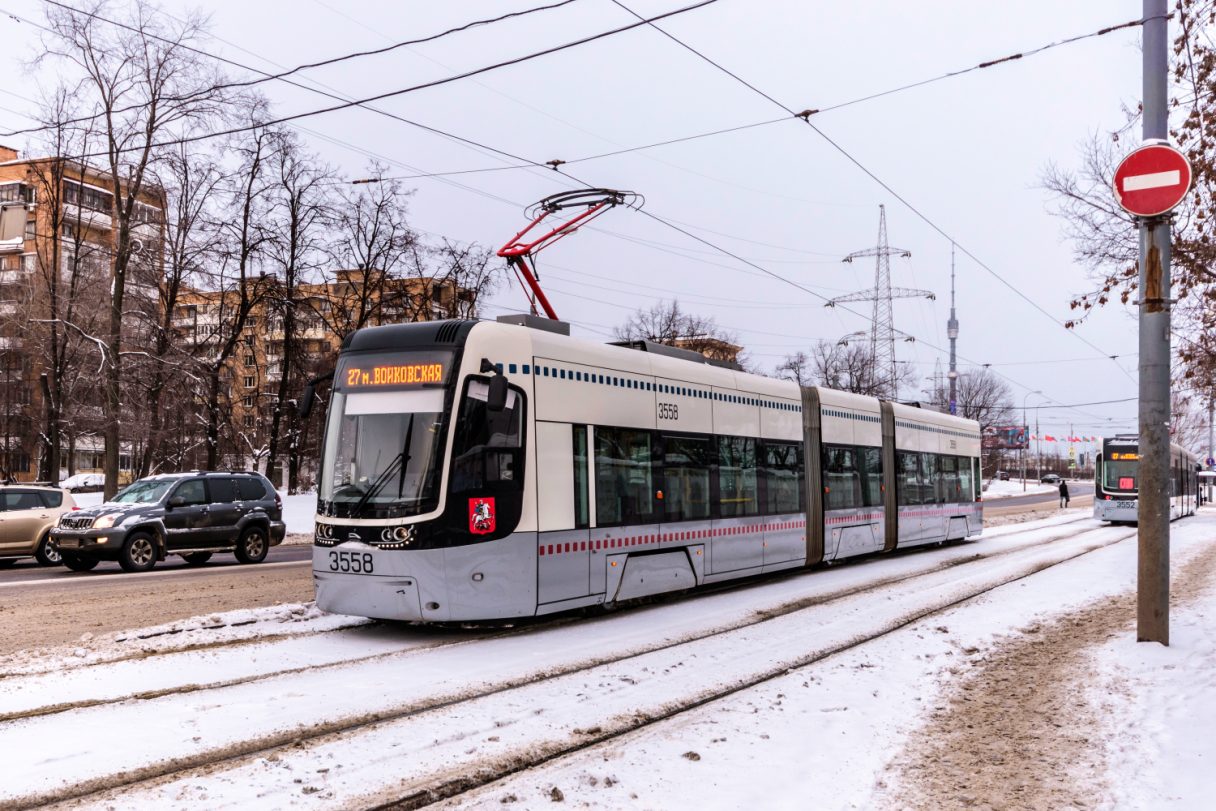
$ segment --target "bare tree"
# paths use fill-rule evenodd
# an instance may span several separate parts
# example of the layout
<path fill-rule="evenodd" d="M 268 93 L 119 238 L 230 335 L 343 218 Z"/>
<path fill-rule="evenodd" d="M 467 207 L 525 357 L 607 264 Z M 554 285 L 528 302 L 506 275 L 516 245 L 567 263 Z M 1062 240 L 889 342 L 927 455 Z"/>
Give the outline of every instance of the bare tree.
<path fill-rule="evenodd" d="M 299 373 L 305 361 L 299 334 L 297 312 L 304 304 L 300 294 L 300 284 L 319 267 L 323 259 L 323 243 L 332 214 L 332 171 L 318 163 L 316 156 L 306 153 L 295 137 L 285 136 L 273 159 L 270 226 L 273 230 L 268 243 L 268 258 L 275 274 L 269 301 L 274 329 L 267 328 L 270 334 L 283 334 L 274 361 L 267 360 L 268 376 L 278 375 L 277 392 L 273 399 L 270 430 L 266 450 L 266 475 L 275 481 L 284 434 L 287 438 L 289 491 L 294 493 L 298 487 L 299 453 L 297 415 L 288 394 L 299 388 Z"/>
<path fill-rule="evenodd" d="M 1175 375 L 1208 392 L 1216 389 L 1216 273 L 1216 187 L 1216 95 L 1210 91 L 1216 80 L 1216 46 L 1209 31 L 1216 8 L 1216 0 L 1177 0 L 1176 11 L 1180 27 L 1175 41 L 1171 111 L 1173 120 L 1170 134 L 1191 163 L 1195 180 L 1190 194 L 1175 211 L 1171 252 L 1172 295 L 1177 301 L 1172 310 L 1179 360 Z M 1116 301 L 1127 306 L 1137 296 L 1138 233 L 1133 219 L 1115 204 L 1110 190 L 1113 173 L 1119 159 L 1130 150 L 1126 137 L 1138 124 L 1139 110 L 1124 110 L 1124 124 L 1103 136 L 1094 135 L 1082 148 L 1079 168 L 1069 170 L 1050 165 L 1044 173 L 1043 186 L 1055 196 L 1056 212 L 1063 220 L 1077 257 L 1091 269 L 1094 287 L 1075 296 L 1070 304 L 1078 316 L 1066 324 L 1073 327 L 1095 308 Z"/>
<path fill-rule="evenodd" d="M 222 427 L 234 428 L 223 414 L 231 414 L 231 404 L 222 409 L 221 399 L 233 397 L 234 379 L 224 388 L 225 376 L 232 374 L 227 364 L 239 347 L 249 346 L 253 337 L 243 335 L 250 316 L 270 292 L 274 280 L 256 271 L 255 265 L 270 237 L 266 224 L 271 167 L 282 141 L 277 133 L 264 127 L 254 127 L 242 134 L 230 150 L 240 158 L 236 171 L 226 179 L 223 194 L 227 201 L 216 230 L 223 243 L 223 253 L 214 269 L 212 284 L 216 291 L 216 318 L 205 343 L 208 349 L 204 364 L 206 379 L 206 465 L 211 470 L 219 465 Z M 249 113 L 257 115 L 254 107 Z"/>
<path fill-rule="evenodd" d="M 801 351 L 787 357 L 776 369 L 779 376 L 793 380 L 804 386 L 817 386 L 882 398 L 888 392 L 909 384 L 916 374 L 908 365 L 897 365 L 897 379 L 892 384 L 877 366 L 868 346 L 863 343 L 851 343 L 847 344 L 818 341 L 809 353 Z"/>
<path fill-rule="evenodd" d="M 148 426 L 136 472 L 140 476 L 148 475 L 163 458 L 166 438 L 176 432 L 165 422 L 162 407 L 167 386 L 174 388 L 178 407 L 185 409 L 198 391 L 196 385 L 198 377 L 190 345 L 181 337 L 184 330 L 192 340 L 196 329 L 194 324 L 183 325 L 175 313 L 181 296 L 201 270 L 215 261 L 217 248 L 214 237 L 213 208 L 225 175 L 218 163 L 206 152 L 191 150 L 188 145 L 180 145 L 164 156 L 157 174 L 158 183 L 165 190 L 166 206 L 164 220 L 164 273 L 159 289 L 158 319 L 148 357 L 146 395 Z"/>
<path fill-rule="evenodd" d="M 720 327 L 712 317 L 702 316 L 687 312 L 681 308 L 677 299 L 661 301 L 649 309 L 636 311 L 622 326 L 615 329 L 615 336 L 622 341 L 645 340 L 691 350 L 716 359 L 734 361 L 746 367 L 747 361 L 735 335 Z"/>
<path fill-rule="evenodd" d="M 95 1 L 79 9 L 63 6 L 47 6 L 48 34 L 44 59 L 55 59 L 71 72 L 59 71 L 65 85 L 79 82 L 87 113 L 94 114 L 101 147 L 85 160 L 95 158 L 107 170 L 111 207 L 110 308 L 103 383 L 105 420 L 105 496 L 112 496 L 117 487 L 124 406 L 122 395 L 124 300 L 135 241 L 133 231 L 143 200 L 156 191 L 147 183 L 158 139 L 186 129 L 207 114 L 219 113 L 217 91 L 207 91 L 218 83 L 201 55 L 186 47 L 201 34 L 201 23 L 193 18 L 173 28 L 143 0 L 135 0 L 119 27 L 106 24 L 94 15 L 106 5 Z"/>
<path fill-rule="evenodd" d="M 407 292 L 391 280 L 399 277 L 417 241 L 416 234 L 409 228 L 406 216 L 409 193 L 396 179 L 384 179 L 384 167 L 372 165 L 372 182 L 341 188 L 332 225 L 336 237 L 331 253 L 341 273 L 325 300 L 315 302 L 315 316 L 338 336 L 343 337 L 357 329 L 380 322 L 384 311 L 403 312 L 409 307 Z"/>

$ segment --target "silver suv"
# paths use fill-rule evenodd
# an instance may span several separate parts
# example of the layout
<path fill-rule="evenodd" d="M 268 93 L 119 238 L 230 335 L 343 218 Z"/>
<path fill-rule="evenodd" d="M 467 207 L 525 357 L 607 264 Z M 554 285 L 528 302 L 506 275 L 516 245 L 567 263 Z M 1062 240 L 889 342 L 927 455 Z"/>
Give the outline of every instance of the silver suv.
<path fill-rule="evenodd" d="M 43 566 L 57 565 L 60 561 L 60 555 L 49 534 L 62 515 L 77 509 L 74 500 L 67 491 L 55 488 L 17 485 L 13 486 L 0 486 L 0 569 L 10 566 L 22 557 L 33 556 Z"/>

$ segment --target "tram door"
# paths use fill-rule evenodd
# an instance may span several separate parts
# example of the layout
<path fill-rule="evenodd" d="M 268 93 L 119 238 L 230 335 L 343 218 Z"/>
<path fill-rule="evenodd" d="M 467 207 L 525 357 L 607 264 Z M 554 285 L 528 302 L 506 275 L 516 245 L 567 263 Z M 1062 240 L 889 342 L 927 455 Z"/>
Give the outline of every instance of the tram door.
<path fill-rule="evenodd" d="M 590 564 L 588 508 L 588 430 L 586 426 L 574 426 L 568 423 L 544 422 L 536 422 L 538 546 L 537 567 L 538 603 L 544 604 L 587 596 L 590 592 Z"/>

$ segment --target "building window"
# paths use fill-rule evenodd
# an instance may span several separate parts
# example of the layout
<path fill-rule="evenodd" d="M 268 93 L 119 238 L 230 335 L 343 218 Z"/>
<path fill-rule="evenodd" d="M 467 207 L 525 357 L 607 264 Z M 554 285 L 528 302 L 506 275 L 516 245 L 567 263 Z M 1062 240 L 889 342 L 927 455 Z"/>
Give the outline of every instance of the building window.
<path fill-rule="evenodd" d="M 112 209 L 112 196 L 109 192 L 96 188 L 83 185 L 73 181 L 64 181 L 64 203 L 103 213 L 110 214 Z"/>
<path fill-rule="evenodd" d="M 37 234 L 36 225 L 37 227 L 36 220 L 32 218 L 26 220 L 25 231 L 25 239 L 30 240 L 35 239 Z"/>
<path fill-rule="evenodd" d="M 245 345 L 249 347 L 252 347 L 254 343 L 254 335 L 246 335 L 243 340 Z"/>
<path fill-rule="evenodd" d="M 252 354 L 247 354 L 244 358 L 244 365 L 247 367 L 256 367 L 256 357 Z"/>
<path fill-rule="evenodd" d="M 243 416 L 243 424 L 245 428 L 250 429 L 255 427 L 255 415 L 250 414 Z"/>
<path fill-rule="evenodd" d="M 245 396 L 242 401 L 245 408 L 252 408 L 254 405 L 254 396 Z"/>
<path fill-rule="evenodd" d="M 256 385 L 256 380 L 255 376 L 250 375 L 246 375 L 244 378 L 244 388 L 254 388 Z"/>

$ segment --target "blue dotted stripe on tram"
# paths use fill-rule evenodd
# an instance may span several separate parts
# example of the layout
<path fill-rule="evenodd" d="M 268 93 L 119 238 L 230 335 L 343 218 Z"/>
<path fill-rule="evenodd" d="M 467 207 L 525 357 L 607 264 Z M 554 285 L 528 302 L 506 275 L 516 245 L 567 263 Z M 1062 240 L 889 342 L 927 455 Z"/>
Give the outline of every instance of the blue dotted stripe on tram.
<path fill-rule="evenodd" d="M 507 364 L 508 374 L 521 374 L 552 378 L 569 382 L 609 386 L 728 403 L 801 413 L 801 405 L 741 395 L 718 392 L 692 386 L 680 386 L 656 383 L 617 375 L 586 372 L 566 368 L 526 364 Z M 503 365 L 496 364 L 497 369 L 501 374 Z"/>

